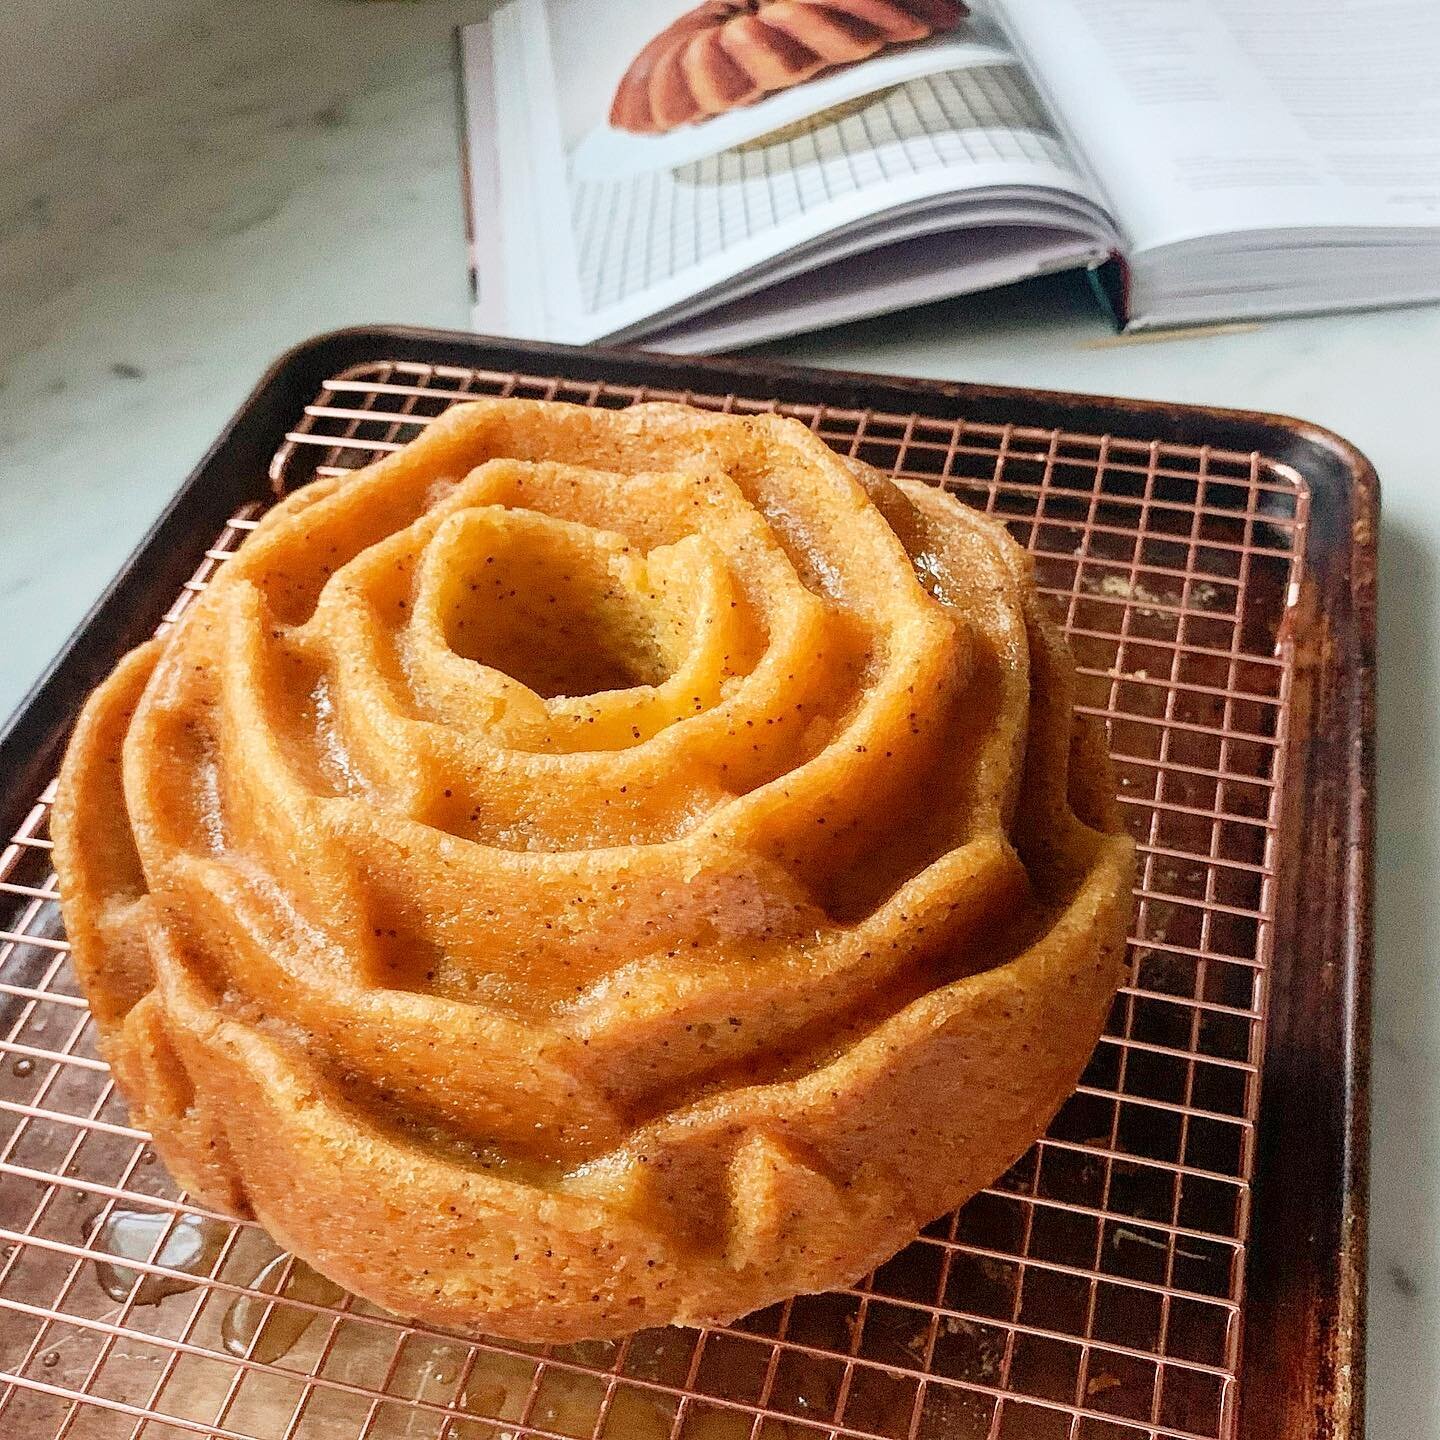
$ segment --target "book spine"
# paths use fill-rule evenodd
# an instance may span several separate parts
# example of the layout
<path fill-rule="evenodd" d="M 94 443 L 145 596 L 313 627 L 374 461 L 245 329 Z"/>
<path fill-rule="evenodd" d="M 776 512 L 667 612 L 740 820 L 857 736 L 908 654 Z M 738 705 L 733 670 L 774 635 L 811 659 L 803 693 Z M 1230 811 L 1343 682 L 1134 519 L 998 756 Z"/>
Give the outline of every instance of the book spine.
<path fill-rule="evenodd" d="M 1130 269 L 1124 257 L 1119 251 L 1114 251 L 1107 260 L 1090 267 L 1087 273 L 1092 288 L 1101 305 L 1110 316 L 1117 330 L 1127 329 L 1129 322 Z"/>

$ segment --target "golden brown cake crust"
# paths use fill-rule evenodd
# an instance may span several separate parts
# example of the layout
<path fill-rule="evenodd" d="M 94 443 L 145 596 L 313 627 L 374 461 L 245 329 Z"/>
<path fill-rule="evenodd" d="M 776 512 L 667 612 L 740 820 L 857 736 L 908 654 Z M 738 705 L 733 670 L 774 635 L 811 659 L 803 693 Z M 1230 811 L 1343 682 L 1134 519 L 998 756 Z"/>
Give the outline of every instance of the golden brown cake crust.
<path fill-rule="evenodd" d="M 76 964 L 121 1088 L 177 1179 L 205 1202 L 248 1215 L 334 1280 L 399 1313 L 528 1340 L 602 1337 L 662 1323 L 724 1321 L 788 1295 L 851 1281 L 1004 1170 L 1042 1130 L 1080 1075 L 1119 981 L 1133 867 L 1102 746 L 1073 719 L 1073 670 L 1062 640 L 1040 617 L 1028 559 L 999 526 L 937 491 L 839 458 L 798 422 L 643 404 L 622 412 L 496 399 L 455 407 L 407 448 L 356 475 L 317 481 L 277 505 L 174 630 L 130 655 L 86 705 L 64 764 L 54 818 L 56 861 Z"/>
<path fill-rule="evenodd" d="M 752 103 L 770 93 L 801 83 L 828 69 L 862 60 L 892 45 L 913 42 L 950 29 L 970 12 L 961 0 L 708 0 L 675 20 L 640 51 L 618 84 L 608 117 L 613 127 L 637 133 L 660 133 Z"/>

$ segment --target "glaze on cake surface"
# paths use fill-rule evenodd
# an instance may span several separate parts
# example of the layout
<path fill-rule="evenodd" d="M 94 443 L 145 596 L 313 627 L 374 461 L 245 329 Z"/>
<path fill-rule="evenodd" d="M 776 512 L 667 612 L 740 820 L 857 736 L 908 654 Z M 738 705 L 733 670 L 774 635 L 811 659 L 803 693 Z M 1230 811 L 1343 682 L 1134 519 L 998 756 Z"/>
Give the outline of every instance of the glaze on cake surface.
<path fill-rule="evenodd" d="M 893 45 L 915 42 L 952 28 L 970 12 L 960 0 L 709 0 L 680 16 L 642 49 L 621 78 L 608 115 L 611 126 L 636 133 L 660 133 L 749 104 L 769 94 L 803 82 L 829 69 L 859 61 Z"/>
<path fill-rule="evenodd" d="M 1079 1077 L 1119 981 L 1134 859 L 1115 821 L 1112 776 L 1096 731 L 1075 721 L 1069 654 L 1040 614 L 1028 559 L 999 526 L 920 482 L 893 481 L 834 453 L 797 421 L 648 404 L 621 411 L 489 399 L 451 409 L 411 445 L 360 473 L 315 481 L 276 505 L 173 631 L 133 652 L 87 704 L 65 761 L 54 817 L 56 862 L 76 965 L 119 1085 L 178 1181 L 207 1204 L 258 1218 L 277 1240 L 341 1284 L 396 1312 L 527 1340 L 608 1336 L 658 1324 L 724 1321 L 785 1296 L 853 1280 L 1004 1170 L 1041 1131 Z"/>

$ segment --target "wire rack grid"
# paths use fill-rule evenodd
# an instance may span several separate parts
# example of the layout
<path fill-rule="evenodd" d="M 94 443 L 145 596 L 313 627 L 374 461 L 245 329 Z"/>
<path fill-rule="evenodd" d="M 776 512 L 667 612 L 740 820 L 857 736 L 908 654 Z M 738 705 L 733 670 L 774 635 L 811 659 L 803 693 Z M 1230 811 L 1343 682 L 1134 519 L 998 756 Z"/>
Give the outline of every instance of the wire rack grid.
<path fill-rule="evenodd" d="M 624 1341 L 538 1348 L 410 1325 L 328 1285 L 249 1226 L 204 1213 L 173 1186 L 116 1094 L 68 962 L 47 838 L 47 792 L 0 855 L 0 1433 L 58 1440 L 399 1440 L 1051 1440 L 1225 1440 L 1235 1434 L 1245 1260 L 1275 901 L 1276 819 L 1284 792 L 1291 663 L 1284 622 L 1300 581 L 1309 499 L 1301 477 L 1257 454 L 1026 428 L 486 371 L 389 362 L 354 368 L 328 381 L 273 456 L 273 489 L 351 470 L 402 444 L 453 403 L 480 395 L 525 395 L 612 407 L 665 398 L 737 413 L 779 409 L 800 418 L 835 448 L 897 474 L 921 477 L 1002 518 L 1029 549 L 1081 665 L 1083 708 L 1106 721 L 1127 820 L 1141 850 L 1130 971 L 1084 1079 L 1041 1141 L 1004 1177 L 851 1289 L 791 1300 L 722 1329 L 648 1331 Z M 165 617 L 172 624 L 255 525 L 263 499 L 235 513 Z"/>

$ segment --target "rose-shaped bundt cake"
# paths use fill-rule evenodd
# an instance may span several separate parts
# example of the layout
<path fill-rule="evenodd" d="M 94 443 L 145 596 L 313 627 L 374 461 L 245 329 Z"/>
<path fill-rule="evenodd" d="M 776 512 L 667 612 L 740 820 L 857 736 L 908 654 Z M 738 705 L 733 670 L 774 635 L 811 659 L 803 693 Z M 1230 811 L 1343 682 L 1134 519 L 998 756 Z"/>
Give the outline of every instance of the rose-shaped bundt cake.
<path fill-rule="evenodd" d="M 177 1179 L 206 1203 L 248 1216 L 336 1281 L 397 1312 L 529 1340 L 605 1336 L 660 1323 L 722 1321 L 787 1295 L 852 1280 L 1005 1169 L 1041 1131 L 1079 1076 L 1119 981 L 1133 858 L 1115 823 L 1111 774 L 1096 732 L 1073 719 L 1072 668 L 1061 638 L 1040 618 L 1028 559 L 999 526 L 925 484 L 889 480 L 835 454 L 798 422 L 645 404 L 623 411 L 493 399 L 455 407 L 412 444 L 360 473 L 313 482 L 276 505 L 174 630 L 130 654 L 86 706 L 65 762 L 54 817 L 56 861 L 76 964 L 119 1085 Z"/>
<path fill-rule="evenodd" d="M 637 133 L 661 133 L 753 102 L 770 93 L 798 84 L 828 69 L 862 60 L 890 46 L 917 41 L 954 27 L 970 12 L 962 0 L 709 0 L 681 16 L 647 44 L 633 60 L 617 86 L 608 118 L 613 127 Z"/>

